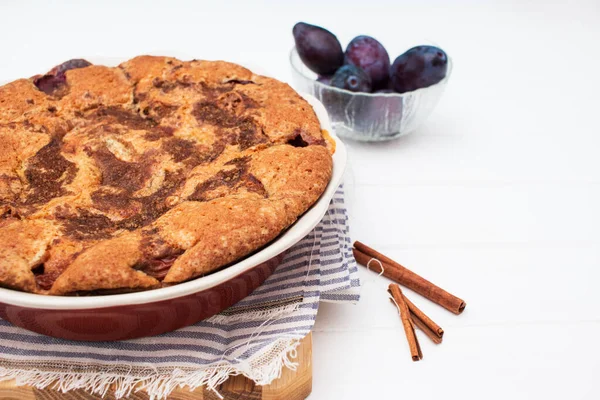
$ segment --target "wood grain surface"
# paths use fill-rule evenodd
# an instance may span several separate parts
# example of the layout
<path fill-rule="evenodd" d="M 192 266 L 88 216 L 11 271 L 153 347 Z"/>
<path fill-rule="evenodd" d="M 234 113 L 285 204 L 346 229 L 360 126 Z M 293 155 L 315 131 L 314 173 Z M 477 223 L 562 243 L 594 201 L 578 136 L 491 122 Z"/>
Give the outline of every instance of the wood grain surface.
<path fill-rule="evenodd" d="M 243 376 L 235 376 L 230 378 L 216 389 L 225 400 L 304 400 L 312 391 L 312 336 L 310 332 L 301 342 L 297 350 L 298 355 L 295 361 L 299 363 L 296 371 L 284 368 L 280 378 L 265 386 L 259 386 L 249 379 Z M 5 400 L 92 400 L 96 399 L 115 400 L 114 393 L 109 393 L 103 398 L 99 396 L 90 394 L 82 390 L 75 390 L 64 393 L 48 388 L 42 390 L 27 386 L 16 386 L 14 381 L 0 382 L 0 399 Z M 220 400 L 217 394 L 204 388 L 199 388 L 193 391 L 183 388 L 178 388 L 167 399 L 172 400 Z M 136 400 L 149 400 L 148 394 L 142 391 L 131 395 L 127 399 Z"/>

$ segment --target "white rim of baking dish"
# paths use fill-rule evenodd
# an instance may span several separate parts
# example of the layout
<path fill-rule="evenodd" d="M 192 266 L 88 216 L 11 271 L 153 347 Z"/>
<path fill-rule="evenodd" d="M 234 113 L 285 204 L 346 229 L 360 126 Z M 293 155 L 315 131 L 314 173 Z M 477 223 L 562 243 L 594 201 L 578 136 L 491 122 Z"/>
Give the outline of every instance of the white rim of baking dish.
<path fill-rule="evenodd" d="M 335 135 L 325 108 L 321 102 L 309 94 L 300 94 L 312 106 L 321 124 L 321 128 L 327 131 L 335 142 L 336 148 L 333 157 L 333 169 L 331 179 L 324 192 L 314 205 L 310 208 L 290 227 L 272 242 L 262 249 L 255 253 L 228 267 L 214 273 L 172 286 L 131 293 L 110 295 L 77 297 L 44 295 L 28 293 L 4 288 L 0 288 L 0 303 L 29 308 L 39 309 L 68 310 L 96 309 L 158 302 L 186 296 L 212 288 L 230 280 L 254 267 L 271 259 L 287 250 L 302 239 L 315 228 L 328 210 L 329 204 L 342 180 L 347 160 L 347 153 L 344 143 Z M 89 58 L 87 59 L 101 65 L 115 65 L 115 58 L 102 62 L 98 59 Z"/>

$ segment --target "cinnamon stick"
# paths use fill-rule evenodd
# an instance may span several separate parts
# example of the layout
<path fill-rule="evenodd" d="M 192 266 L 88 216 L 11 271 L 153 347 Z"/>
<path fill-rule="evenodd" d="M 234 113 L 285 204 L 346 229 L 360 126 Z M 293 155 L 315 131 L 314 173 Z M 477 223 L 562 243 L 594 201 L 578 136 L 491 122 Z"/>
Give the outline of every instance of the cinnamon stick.
<path fill-rule="evenodd" d="M 431 328 L 424 324 L 422 320 L 419 319 L 416 315 L 411 312 L 411 319 L 414 325 L 418 327 L 420 330 L 426 334 L 426 336 L 436 344 L 440 344 L 442 341 L 442 337 L 439 337 Z M 405 299 L 406 301 L 406 296 Z"/>
<path fill-rule="evenodd" d="M 402 292 L 399 286 L 395 284 L 390 284 L 388 290 L 392 296 L 398 308 L 408 343 L 411 355 L 413 361 L 418 361 L 423 358 L 419 343 L 414 331 L 414 327 L 410 317 L 410 312 L 406 303 L 405 302 Z"/>
<path fill-rule="evenodd" d="M 411 314 L 411 317 L 415 325 L 419 328 L 433 341 L 438 344 L 441 343 L 444 333 L 443 329 L 432 320 L 415 305 L 404 295 L 404 299 L 408 307 Z"/>
<path fill-rule="evenodd" d="M 452 312 L 456 314 L 462 313 L 467 304 L 463 300 L 449 293 L 427 280 L 413 272 L 391 259 L 358 241 L 355 241 L 353 250 L 354 256 L 358 263 L 373 269 L 375 271 L 380 272 L 381 267 L 379 263 L 383 266 L 383 275 L 392 280 L 407 287 Z"/>

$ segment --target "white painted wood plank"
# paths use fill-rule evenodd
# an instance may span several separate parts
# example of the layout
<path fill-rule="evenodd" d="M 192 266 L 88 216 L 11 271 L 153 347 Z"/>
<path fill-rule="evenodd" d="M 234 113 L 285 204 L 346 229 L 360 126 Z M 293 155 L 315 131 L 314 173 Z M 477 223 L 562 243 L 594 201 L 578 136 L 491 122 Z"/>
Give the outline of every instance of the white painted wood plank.
<path fill-rule="evenodd" d="M 415 363 L 411 360 L 402 327 L 348 332 L 315 332 L 313 336 L 314 353 L 327 355 L 315 358 L 313 368 L 316 378 L 313 383 L 314 395 L 310 399 L 362 399 L 379 397 L 406 399 L 562 399 L 598 399 L 597 377 L 600 370 L 600 344 L 596 339 L 600 333 L 600 323 L 576 323 L 572 324 L 541 324 L 510 327 L 473 327 L 452 329 L 441 345 L 437 346 L 418 333 L 424 356 L 423 360 Z"/>
<path fill-rule="evenodd" d="M 421 247 L 437 247 L 524 244 L 549 246 L 566 245 L 591 245 L 600 243 L 600 185 L 561 185 L 538 184 L 532 185 L 474 186 L 372 186 L 366 187 L 349 185 L 348 189 L 353 236 L 369 243 L 377 248 L 399 246 L 404 248 Z"/>
<path fill-rule="evenodd" d="M 386 254 L 443 288 L 465 300 L 468 306 L 463 314 L 456 316 L 406 288 L 405 294 L 419 307 L 446 330 L 449 337 L 457 335 L 456 329 L 487 326 L 502 327 L 512 327 L 530 324 L 592 322 L 600 322 L 600 293 L 598 289 L 600 261 L 600 248 L 564 248 L 510 249 L 452 249 L 386 250 Z M 360 302 L 356 305 L 321 304 L 315 330 L 334 331 L 366 331 L 370 329 L 397 327 L 400 322 L 386 292 L 389 280 L 361 267 L 360 273 L 363 284 Z"/>

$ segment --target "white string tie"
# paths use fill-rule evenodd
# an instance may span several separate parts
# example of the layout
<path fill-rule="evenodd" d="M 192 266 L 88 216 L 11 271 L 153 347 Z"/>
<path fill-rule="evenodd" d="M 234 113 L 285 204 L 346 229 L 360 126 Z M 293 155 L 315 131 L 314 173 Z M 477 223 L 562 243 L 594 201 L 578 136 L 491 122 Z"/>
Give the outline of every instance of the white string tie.
<path fill-rule="evenodd" d="M 368 262 L 366 266 L 368 271 L 369 269 L 370 271 L 370 263 L 374 261 L 378 263 L 381 269 L 381 271 L 379 274 L 379 276 L 382 276 L 384 273 L 384 267 L 380 260 L 379 260 L 375 258 L 371 258 Z"/>

